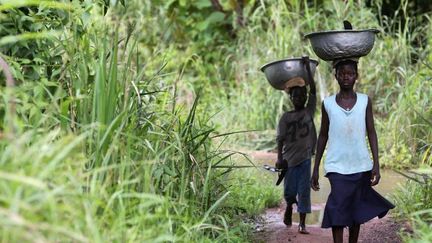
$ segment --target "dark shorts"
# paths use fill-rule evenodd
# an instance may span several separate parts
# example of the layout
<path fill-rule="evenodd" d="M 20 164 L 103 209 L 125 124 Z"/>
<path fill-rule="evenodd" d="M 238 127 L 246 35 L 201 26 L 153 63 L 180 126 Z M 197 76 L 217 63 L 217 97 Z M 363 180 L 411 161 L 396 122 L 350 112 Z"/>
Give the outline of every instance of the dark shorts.
<path fill-rule="evenodd" d="M 331 191 L 325 207 L 324 216 L 322 224 L 322 228 L 329 228 L 334 226 L 339 227 L 351 226 L 364 223 L 378 216 L 380 218 L 384 217 L 390 209 L 394 209 L 394 205 L 375 191 L 370 185 L 371 171 L 370 171 L 346 175 L 335 173 L 328 173 L 327 176 L 331 185 Z"/>
<path fill-rule="evenodd" d="M 312 160 L 308 159 L 296 166 L 288 168 L 287 172 L 284 179 L 284 197 L 287 203 L 290 204 L 297 203 L 297 212 L 302 213 L 310 213 L 311 211 L 310 183 L 311 173 L 311 161 Z"/>

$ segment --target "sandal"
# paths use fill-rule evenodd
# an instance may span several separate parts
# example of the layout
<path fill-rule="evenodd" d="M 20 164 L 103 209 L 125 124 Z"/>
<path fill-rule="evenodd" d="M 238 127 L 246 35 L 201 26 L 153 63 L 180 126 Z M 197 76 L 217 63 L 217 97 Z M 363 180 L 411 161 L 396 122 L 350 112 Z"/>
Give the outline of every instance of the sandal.
<path fill-rule="evenodd" d="M 306 229 L 305 225 L 299 225 L 298 230 L 299 233 L 302 234 L 309 234 L 309 233 Z"/>

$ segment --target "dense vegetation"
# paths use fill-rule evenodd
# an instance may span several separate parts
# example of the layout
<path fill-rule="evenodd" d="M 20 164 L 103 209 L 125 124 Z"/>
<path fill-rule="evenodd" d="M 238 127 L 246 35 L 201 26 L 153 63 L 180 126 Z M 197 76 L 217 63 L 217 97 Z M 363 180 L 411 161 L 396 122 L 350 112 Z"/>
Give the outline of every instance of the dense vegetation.
<path fill-rule="evenodd" d="M 393 17 L 380 14 L 381 3 L 356 1 L 221 1 L 202 0 L 190 2 L 182 0 L 160 1 L 141 0 L 105 1 L 90 0 L 78 1 L 2 1 L 0 7 L 0 54 L 10 67 L 15 83 L 2 81 L 0 112 L 1 117 L 0 194 L 0 240 L 7 242 L 34 241 L 88 241 L 95 242 L 118 241 L 244 241 L 250 237 L 250 228 L 243 219 L 256 214 L 266 206 L 277 204 L 280 191 L 271 186 L 272 178 L 251 170 L 238 172 L 237 165 L 250 165 L 250 161 L 234 149 L 266 149 L 274 147 L 274 127 L 281 112 L 289 107 L 286 97 L 269 86 L 258 68 L 266 62 L 291 56 L 314 55 L 303 35 L 318 30 L 341 29 L 343 19 L 349 19 L 355 28 L 376 28 L 381 31 L 371 54 L 360 61 L 360 80 L 356 90 L 369 94 L 374 102 L 383 165 L 392 168 L 421 168 L 422 180 L 410 182 L 409 189 L 400 191 L 395 197 L 401 217 L 411 219 L 415 232 L 412 239 L 431 239 L 432 199 L 420 195 L 431 195 L 432 182 L 428 176 L 432 162 L 432 52 L 432 24 L 426 13 L 413 16 L 408 1 L 402 1 Z M 321 61 L 316 78 L 321 98 L 335 91 L 336 87 L 330 65 Z"/>

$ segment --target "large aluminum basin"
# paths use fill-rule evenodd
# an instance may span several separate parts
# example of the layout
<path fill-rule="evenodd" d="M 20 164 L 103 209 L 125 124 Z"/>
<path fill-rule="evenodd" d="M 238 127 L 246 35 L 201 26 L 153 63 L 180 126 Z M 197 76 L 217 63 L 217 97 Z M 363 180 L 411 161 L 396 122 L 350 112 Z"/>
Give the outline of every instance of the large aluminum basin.
<path fill-rule="evenodd" d="M 375 36 L 379 31 L 375 29 L 368 29 L 366 30 L 341 30 L 317 32 L 311 33 L 304 36 L 310 40 L 314 53 L 320 58 L 326 61 L 332 61 L 338 59 L 357 57 L 361 57 L 367 55 L 372 50 L 375 40 Z"/>
<path fill-rule="evenodd" d="M 286 82 L 291 79 L 295 77 L 300 77 L 304 79 L 308 84 L 309 82 L 306 69 L 302 58 L 288 58 L 290 59 L 285 59 L 272 62 L 264 65 L 260 68 L 262 72 L 264 72 L 267 79 L 271 86 L 276 89 L 283 90 Z M 316 67 L 318 64 L 317 60 L 310 59 L 310 67 L 312 76 L 314 75 Z"/>

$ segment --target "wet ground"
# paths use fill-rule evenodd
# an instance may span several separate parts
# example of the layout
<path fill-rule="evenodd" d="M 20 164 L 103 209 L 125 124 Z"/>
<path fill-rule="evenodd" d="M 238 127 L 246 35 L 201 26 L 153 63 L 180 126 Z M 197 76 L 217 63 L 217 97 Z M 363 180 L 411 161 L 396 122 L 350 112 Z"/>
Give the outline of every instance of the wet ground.
<path fill-rule="evenodd" d="M 282 201 L 279 207 L 267 209 L 262 216 L 262 222 L 257 222 L 256 242 L 325 242 L 333 242 L 332 239 L 331 229 L 324 229 L 320 228 L 324 207 L 330 190 L 330 186 L 327 179 L 322 177 L 323 173 L 321 171 L 319 180 L 321 189 L 317 192 L 312 191 L 311 197 L 312 203 L 312 213 L 307 215 L 307 228 L 310 233 L 309 235 L 305 235 L 297 233 L 298 225 L 298 214 L 293 213 L 293 226 L 287 227 L 282 223 L 284 211 L 286 206 Z M 389 215 L 381 219 L 376 218 L 368 222 L 361 227 L 359 242 L 401 242 L 398 232 L 410 227 L 404 223 L 397 222 Z M 404 177 L 390 170 L 381 170 L 381 174 L 382 178 L 380 184 L 374 187 L 380 194 L 388 198 L 391 193 L 405 181 Z M 255 162 L 264 164 L 273 165 L 277 154 L 264 152 L 255 151 L 250 154 Z M 348 233 L 346 229 L 344 233 L 345 241 L 347 242 Z M 294 206 L 294 213 L 296 211 Z"/>
<path fill-rule="evenodd" d="M 260 231 L 255 233 L 254 242 L 261 242 L 276 243 L 280 242 L 303 243 L 333 243 L 331 229 L 323 229 L 318 226 L 320 225 L 307 225 L 307 229 L 311 233 L 307 235 L 298 233 L 297 230 L 298 224 L 294 223 L 292 227 L 286 227 L 282 221 L 284 207 L 268 209 L 264 215 L 265 223 L 264 228 Z M 391 216 L 387 216 L 381 219 L 376 218 L 362 225 L 358 242 L 369 243 L 398 243 L 402 242 L 398 232 L 403 231 L 409 231 L 409 226 L 405 223 L 396 222 Z M 348 242 L 348 234 L 347 230 L 344 230 L 344 242 Z"/>

